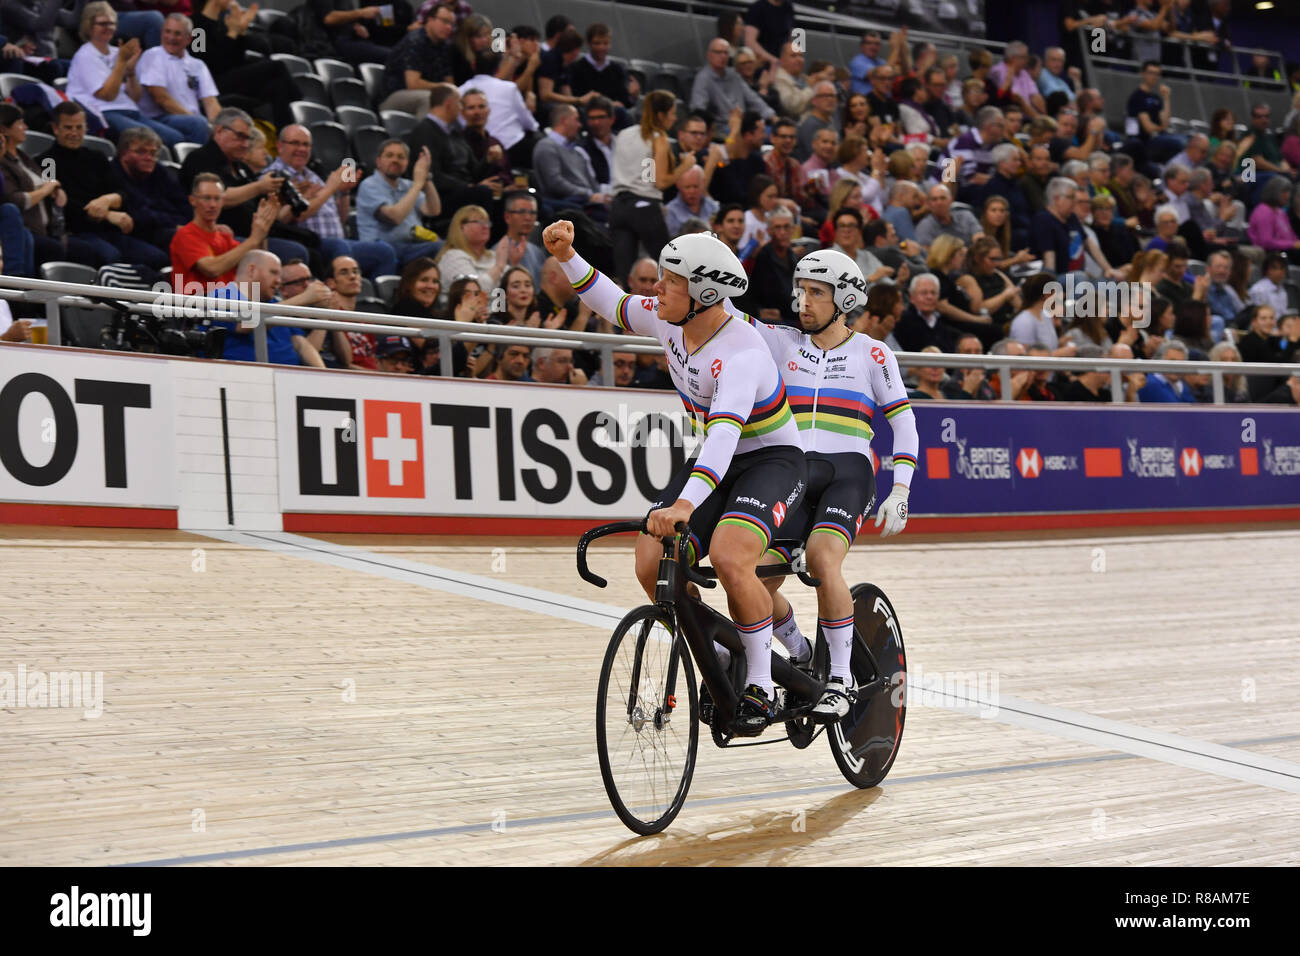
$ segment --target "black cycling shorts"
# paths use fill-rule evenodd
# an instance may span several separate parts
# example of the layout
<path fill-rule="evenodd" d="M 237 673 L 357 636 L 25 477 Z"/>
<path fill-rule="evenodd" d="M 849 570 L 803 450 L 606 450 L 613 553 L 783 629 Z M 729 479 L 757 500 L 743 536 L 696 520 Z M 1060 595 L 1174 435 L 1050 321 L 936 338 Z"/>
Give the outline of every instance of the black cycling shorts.
<path fill-rule="evenodd" d="M 813 452 L 806 455 L 808 474 L 808 489 L 801 508 L 787 527 L 789 533 L 779 537 L 795 537 L 805 542 L 813 533 L 828 533 L 838 535 L 850 546 L 875 502 L 875 477 L 870 460 L 862 455 L 854 453 L 820 454 Z M 790 555 L 784 547 L 772 549 L 789 561 Z"/>
<path fill-rule="evenodd" d="M 808 485 L 803 451 L 791 446 L 777 446 L 735 456 L 718 486 L 693 513 L 688 524 L 692 563 L 697 562 L 708 554 L 712 535 L 717 526 L 727 524 L 742 526 L 762 537 L 764 549 L 776 537 L 789 537 L 786 519 L 796 511 Z M 691 459 L 680 468 L 651 510 L 667 507 L 678 499 L 695 466 L 695 459 Z"/>

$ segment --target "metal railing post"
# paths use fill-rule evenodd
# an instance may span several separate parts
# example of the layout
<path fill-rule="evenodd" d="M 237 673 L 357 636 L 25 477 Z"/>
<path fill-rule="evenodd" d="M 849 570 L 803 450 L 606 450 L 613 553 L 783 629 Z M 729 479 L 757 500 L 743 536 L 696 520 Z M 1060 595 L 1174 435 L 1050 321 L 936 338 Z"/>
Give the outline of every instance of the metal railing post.
<path fill-rule="evenodd" d="M 267 335 L 265 322 L 261 321 L 260 316 L 253 330 L 255 354 L 256 362 L 265 364 L 269 362 L 269 354 L 267 344 Z"/>
<path fill-rule="evenodd" d="M 1000 366 L 998 370 L 1000 381 L 1000 400 L 1006 402 L 1013 401 L 1012 388 L 1012 370 L 1009 363 Z"/>
<path fill-rule="evenodd" d="M 440 375 L 449 378 L 454 376 L 454 370 L 452 354 L 453 345 L 450 333 L 443 332 L 438 334 L 439 352 Z"/>
<path fill-rule="evenodd" d="M 1112 402 L 1116 403 L 1120 403 L 1124 401 L 1124 385 L 1123 376 L 1121 370 L 1113 367 L 1110 371 Z"/>
<path fill-rule="evenodd" d="M 1213 400 L 1214 404 L 1219 405 L 1225 404 L 1225 384 L 1223 372 L 1216 369 L 1211 372 L 1212 380 Z"/>
<path fill-rule="evenodd" d="M 56 346 L 61 345 L 61 311 L 56 297 L 52 297 L 45 300 L 45 307 L 47 326 L 47 344 Z"/>
<path fill-rule="evenodd" d="M 611 386 L 615 385 L 613 358 L 613 345 L 606 344 L 601 346 L 600 350 L 601 362 L 601 384 L 607 386 Z"/>

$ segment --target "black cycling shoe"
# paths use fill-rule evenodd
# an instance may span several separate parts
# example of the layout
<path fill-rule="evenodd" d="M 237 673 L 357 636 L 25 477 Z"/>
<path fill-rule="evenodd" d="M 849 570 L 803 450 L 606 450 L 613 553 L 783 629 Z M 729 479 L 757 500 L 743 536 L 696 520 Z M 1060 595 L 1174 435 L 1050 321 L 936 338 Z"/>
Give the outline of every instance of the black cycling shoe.
<path fill-rule="evenodd" d="M 702 680 L 700 685 L 698 699 L 698 710 L 700 722 L 706 726 L 711 726 L 715 709 L 713 699 L 706 683 Z"/>
<path fill-rule="evenodd" d="M 738 704 L 733 725 L 735 736 L 754 737 L 760 735 L 776 718 L 776 705 L 772 698 L 760 686 L 751 684 L 747 686 Z"/>

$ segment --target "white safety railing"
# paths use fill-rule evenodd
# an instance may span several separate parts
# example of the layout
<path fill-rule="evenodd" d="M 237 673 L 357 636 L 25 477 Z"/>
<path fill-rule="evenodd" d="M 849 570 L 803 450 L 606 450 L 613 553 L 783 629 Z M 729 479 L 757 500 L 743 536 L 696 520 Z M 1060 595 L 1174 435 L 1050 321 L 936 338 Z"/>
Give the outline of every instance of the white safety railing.
<path fill-rule="evenodd" d="M 268 325 L 437 338 L 440 343 L 440 374 L 452 377 L 452 342 L 474 342 L 597 351 L 601 357 L 601 375 L 604 382 L 613 383 L 613 352 L 663 354 L 659 341 L 649 337 L 421 319 L 414 317 L 347 312 L 313 307 L 258 303 L 253 334 L 257 362 L 267 362 L 266 329 Z M 1214 404 L 1226 403 L 1225 378 L 1239 376 L 1286 377 L 1300 372 L 1300 364 L 1045 357 L 975 354 L 897 352 L 896 357 L 902 367 L 981 368 L 1000 376 L 1001 402 L 1013 401 L 1011 371 L 1109 371 L 1112 403 L 1124 402 L 1124 375 L 1135 373 L 1209 374 Z M 201 309 L 208 318 L 238 323 L 245 315 L 249 304 L 222 298 L 210 298 L 6 276 L 0 276 L 0 298 L 43 302 L 49 324 L 49 345 L 60 345 L 60 306 L 119 312 L 104 299 L 124 304 L 135 315 L 167 315 L 167 309 L 189 315 Z"/>

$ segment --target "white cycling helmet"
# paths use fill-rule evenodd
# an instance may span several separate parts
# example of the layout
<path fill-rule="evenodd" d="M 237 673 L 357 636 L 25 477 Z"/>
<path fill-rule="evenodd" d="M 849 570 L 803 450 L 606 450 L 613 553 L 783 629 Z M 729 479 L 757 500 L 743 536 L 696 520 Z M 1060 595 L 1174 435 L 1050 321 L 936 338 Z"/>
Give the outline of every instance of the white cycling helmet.
<path fill-rule="evenodd" d="M 805 279 L 827 283 L 832 287 L 834 304 L 838 313 L 847 313 L 863 305 L 866 300 L 868 285 L 860 269 L 854 260 L 844 253 L 834 250 L 819 250 L 808 253 L 798 261 L 793 275 L 794 287 L 792 291 L 793 306 L 797 314 L 800 309 L 798 280 Z"/>
<path fill-rule="evenodd" d="M 669 272 L 688 278 L 693 308 L 679 325 L 689 321 L 701 310 L 716 304 L 729 297 L 740 297 L 748 289 L 748 278 L 740 261 L 727 245 L 712 235 L 705 233 L 681 235 L 667 243 L 661 251 L 658 262 L 660 273 Z"/>

